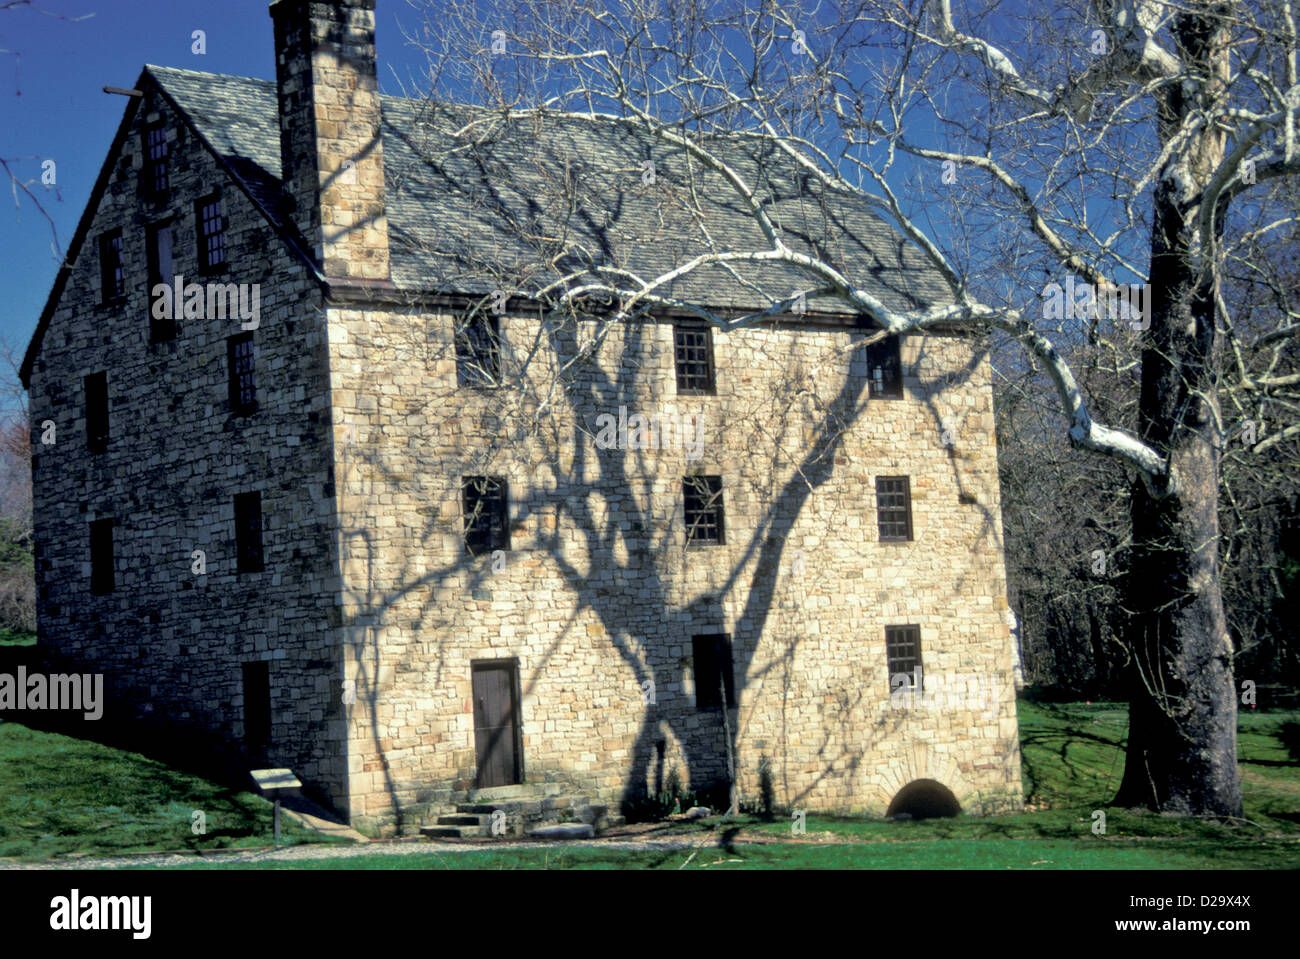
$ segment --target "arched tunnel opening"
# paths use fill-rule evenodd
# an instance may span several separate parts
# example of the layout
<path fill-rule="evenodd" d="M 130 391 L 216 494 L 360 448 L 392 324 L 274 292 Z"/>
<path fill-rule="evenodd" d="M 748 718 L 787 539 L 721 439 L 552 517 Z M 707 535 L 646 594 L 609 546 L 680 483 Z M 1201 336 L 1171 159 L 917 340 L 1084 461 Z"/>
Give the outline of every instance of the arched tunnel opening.
<path fill-rule="evenodd" d="M 887 817 L 919 819 L 955 817 L 961 813 L 960 805 L 954 794 L 944 785 L 933 779 L 923 779 L 913 781 L 902 788 L 893 799 L 886 813 Z"/>

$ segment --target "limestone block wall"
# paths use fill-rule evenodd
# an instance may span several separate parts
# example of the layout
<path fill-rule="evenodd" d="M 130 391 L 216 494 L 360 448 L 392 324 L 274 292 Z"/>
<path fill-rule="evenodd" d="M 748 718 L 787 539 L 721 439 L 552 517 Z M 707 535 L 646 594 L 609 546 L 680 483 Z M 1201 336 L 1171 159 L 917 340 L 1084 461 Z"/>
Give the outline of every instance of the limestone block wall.
<path fill-rule="evenodd" d="M 533 318 L 502 317 L 506 382 L 522 376 L 527 385 L 490 390 L 457 386 L 451 315 L 435 311 L 330 310 L 329 327 L 344 582 L 344 667 L 359 692 L 348 723 L 352 822 L 376 830 L 413 829 L 432 807 L 473 783 L 475 765 L 470 665 L 476 660 L 515 659 L 519 665 L 524 779 L 567 781 L 614 803 L 660 788 L 672 770 L 695 788 L 726 779 L 727 749 L 721 711 L 697 709 L 691 636 L 719 632 L 732 636 L 737 707 L 729 716 L 738 782 L 744 796 L 757 797 L 760 760 L 769 764 L 777 803 L 798 808 L 883 812 L 900 787 L 917 778 L 937 778 L 972 812 L 1020 799 L 1020 787 L 989 369 L 969 339 L 929 336 L 904 342 L 907 398 L 868 400 L 865 363 L 844 361 L 850 330 L 787 326 L 714 334 L 717 396 L 677 396 L 671 323 L 646 323 L 612 330 L 595 360 L 556 389 L 553 366 L 594 333 L 594 322 L 542 332 Z M 461 540 L 460 478 L 466 475 L 503 475 L 509 483 L 511 542 L 505 557 L 469 556 Z M 620 408 L 663 417 L 702 415 L 706 426 L 698 460 L 687 449 L 603 450 L 596 446 L 599 414 L 617 415 Z M 960 684 L 960 703 L 891 709 L 885 626 L 919 625 L 926 675 Z M 723 477 L 726 532 L 721 546 L 685 547 L 682 476 L 692 470 Z M 879 543 L 874 499 L 876 475 L 911 477 L 914 541 Z"/>
<path fill-rule="evenodd" d="M 110 182 L 41 347 L 30 387 L 40 647 L 52 658 L 105 674 L 105 688 L 116 704 L 104 720 L 140 722 L 142 744 L 163 733 L 192 742 L 196 756 L 209 744 L 239 750 L 245 732 L 241 662 L 269 660 L 273 728 L 269 760 L 293 768 L 344 804 L 345 780 L 337 705 L 340 667 L 332 628 L 340 585 L 335 547 L 324 325 L 312 280 L 211 156 L 151 87 L 113 164 Z M 239 317 L 181 317 L 175 340 L 150 345 L 146 228 L 173 217 L 175 272 L 193 280 L 259 285 L 260 319 L 254 337 L 258 411 L 247 417 L 233 415 L 228 400 L 227 337 L 242 331 Z M 199 277 L 194 200 L 222 189 L 228 269 L 216 277 Z M 233 495 L 258 490 L 262 496 L 264 572 L 236 573 Z M 150 203 L 139 194 L 143 127 L 164 119 L 170 146 L 171 189 L 166 203 Z M 87 451 L 84 375 L 107 370 L 110 440 L 105 453 Z M 98 235 L 121 226 L 127 302 L 102 307 Z M 112 518 L 116 589 L 105 596 L 90 593 L 90 520 Z M 194 573 L 194 550 L 205 553 L 206 573 Z M 54 443 L 42 443 L 46 421 L 53 423 Z"/>

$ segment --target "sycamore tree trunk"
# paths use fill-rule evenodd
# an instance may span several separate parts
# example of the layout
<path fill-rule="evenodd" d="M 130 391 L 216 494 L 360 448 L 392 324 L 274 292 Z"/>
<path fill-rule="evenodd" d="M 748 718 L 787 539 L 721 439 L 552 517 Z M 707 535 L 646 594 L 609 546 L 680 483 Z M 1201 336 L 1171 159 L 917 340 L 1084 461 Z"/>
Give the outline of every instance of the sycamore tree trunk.
<path fill-rule="evenodd" d="M 1130 662 L 1130 729 L 1125 771 L 1115 803 L 1184 815 L 1241 817 L 1242 807 L 1236 752 L 1237 706 L 1232 650 L 1220 591 L 1218 505 L 1221 432 L 1215 382 L 1217 269 L 1201 243 L 1194 195 L 1223 157 L 1223 136 L 1214 130 L 1201 136 L 1191 152 L 1168 161 L 1155 189 L 1150 283 L 1153 305 L 1150 329 L 1143 334 L 1139 428 L 1143 438 L 1166 455 L 1177 484 L 1172 492 L 1138 482 L 1132 498 L 1133 551 L 1126 582 Z M 1203 106 L 1225 74 L 1226 45 L 1217 12 L 1204 5 L 1196 13 L 1180 15 L 1174 29 L 1188 63 L 1196 66 L 1201 83 L 1171 86 L 1161 99 L 1160 132 L 1164 143 L 1188 112 Z M 1221 218 L 1214 218 L 1212 230 L 1221 230 Z"/>

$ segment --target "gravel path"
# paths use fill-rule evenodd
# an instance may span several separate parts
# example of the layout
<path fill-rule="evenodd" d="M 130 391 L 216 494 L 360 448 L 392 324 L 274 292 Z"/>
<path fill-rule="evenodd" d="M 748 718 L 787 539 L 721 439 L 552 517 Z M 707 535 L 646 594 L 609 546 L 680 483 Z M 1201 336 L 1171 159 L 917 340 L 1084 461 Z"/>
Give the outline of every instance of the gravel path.
<path fill-rule="evenodd" d="M 146 866 L 171 867 L 201 863 L 216 865 L 247 864 L 271 861 L 296 862 L 345 857 L 432 854 L 453 856 L 469 852 L 502 851 L 543 848 L 553 850 L 579 848 L 617 849 L 630 851 L 706 849 L 714 845 L 707 840 L 645 837 L 508 843 L 498 842 L 440 842 L 426 839 L 378 840 L 362 844 L 302 845 L 277 849 L 260 849 L 241 852 L 196 854 L 146 854 L 103 858 L 59 859 L 41 862 L 24 862 L 0 859 L 0 870 L 88 870 Z"/>

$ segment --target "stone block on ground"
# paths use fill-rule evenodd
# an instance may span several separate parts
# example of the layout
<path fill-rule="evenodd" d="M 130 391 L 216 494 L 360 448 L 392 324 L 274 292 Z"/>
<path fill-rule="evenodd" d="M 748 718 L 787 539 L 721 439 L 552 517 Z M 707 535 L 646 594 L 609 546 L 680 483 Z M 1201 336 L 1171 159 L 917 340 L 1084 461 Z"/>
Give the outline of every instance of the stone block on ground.
<path fill-rule="evenodd" d="M 570 822 L 539 827 L 532 830 L 530 834 L 533 838 L 556 839 L 581 839 L 594 837 L 594 827 L 587 823 L 574 823 Z"/>

